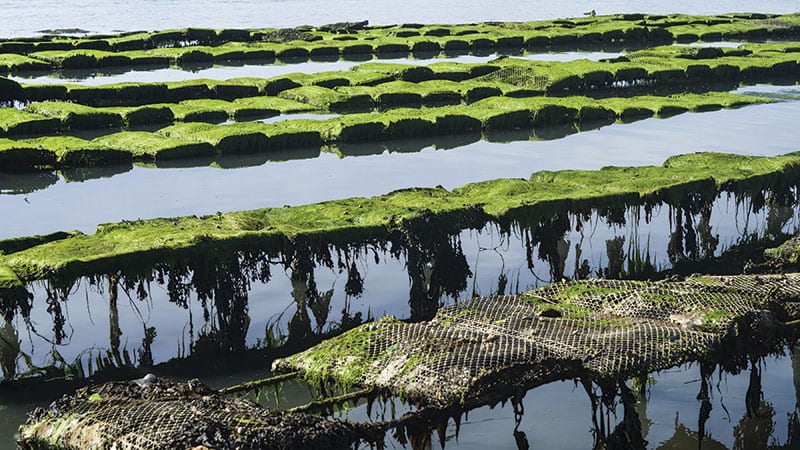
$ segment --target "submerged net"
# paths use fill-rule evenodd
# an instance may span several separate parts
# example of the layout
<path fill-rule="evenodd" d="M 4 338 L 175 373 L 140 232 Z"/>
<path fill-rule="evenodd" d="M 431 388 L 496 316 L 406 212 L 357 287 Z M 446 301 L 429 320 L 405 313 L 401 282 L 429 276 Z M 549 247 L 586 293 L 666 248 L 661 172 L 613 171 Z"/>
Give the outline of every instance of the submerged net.
<path fill-rule="evenodd" d="M 184 384 L 172 383 L 166 380 L 160 380 L 149 386 L 141 386 L 131 382 L 116 382 L 87 387 L 52 404 L 48 410 L 39 409 L 32 414 L 27 423 L 20 428 L 20 445 L 27 449 L 73 449 L 110 448 L 122 450 L 213 449 L 326 449 L 351 447 L 368 434 L 368 429 L 358 425 L 297 413 L 268 411 L 246 400 L 227 398 L 194 381 Z"/>
<path fill-rule="evenodd" d="M 718 359 L 727 354 L 774 348 L 779 337 L 775 334 L 779 320 L 788 321 L 800 296 L 800 274 L 758 276 L 698 277 L 682 281 L 647 282 L 604 280 L 556 283 L 521 295 L 478 298 L 444 308 L 429 322 L 405 323 L 389 317 L 358 328 L 294 356 L 275 362 L 274 371 L 301 371 L 314 384 L 338 383 L 345 388 L 357 385 L 400 396 L 419 406 L 443 408 L 456 407 L 469 408 L 505 399 L 550 381 L 581 377 L 625 379 L 692 361 Z"/>

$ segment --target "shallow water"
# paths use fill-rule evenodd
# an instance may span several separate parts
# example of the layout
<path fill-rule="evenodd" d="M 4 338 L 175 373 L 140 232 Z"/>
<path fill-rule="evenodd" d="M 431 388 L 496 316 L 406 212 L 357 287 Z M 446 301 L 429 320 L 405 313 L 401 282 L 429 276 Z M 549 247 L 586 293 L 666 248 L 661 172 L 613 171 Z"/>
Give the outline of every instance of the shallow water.
<path fill-rule="evenodd" d="M 469 182 L 501 177 L 526 177 L 537 170 L 594 169 L 607 165 L 661 164 L 669 155 L 699 151 L 719 151 L 756 155 L 774 155 L 797 151 L 796 117 L 800 117 L 800 102 L 782 103 L 607 126 L 554 140 L 494 142 L 455 138 L 352 147 L 335 154 L 314 149 L 266 155 L 232 157 L 216 161 L 186 161 L 176 168 L 116 167 L 52 174 L 0 175 L 0 238 L 74 229 L 92 232 L 98 223 L 139 218 L 186 215 L 314 202 L 346 197 L 376 195 L 411 186 L 457 187 Z M 127 1 L 91 0 L 78 4 L 46 0 L 20 1 L 0 0 L 0 36 L 31 35 L 42 29 L 81 27 L 93 32 L 197 26 L 220 27 L 280 27 L 368 19 L 373 23 L 429 22 L 454 23 L 493 20 L 524 20 L 576 16 L 594 8 L 598 14 L 631 12 L 708 14 L 747 10 L 782 13 L 800 9 L 794 2 L 684 1 L 560 1 L 534 5 L 504 1 L 389 2 L 360 0 L 337 1 L 336 7 L 319 0 L 294 0 L 209 2 L 205 0 Z M 744 399 L 748 375 L 723 376 L 712 392 L 713 407 L 703 448 L 760 448 L 788 444 L 788 415 L 797 411 L 797 374 L 788 357 L 766 360 L 763 376 L 764 394 L 772 409 L 761 422 L 744 419 Z M 53 345 L 52 316 L 46 312 L 44 287 L 39 285 L 30 329 L 19 317 L 13 324 L 23 351 L 31 354 L 34 365 L 47 365 L 56 349 L 67 362 L 81 360 L 88 371 L 88 361 L 109 351 L 112 324 L 106 285 L 99 288 L 84 282 L 74 288 L 69 302 L 63 303 L 68 321 L 66 343 Z M 152 345 L 153 360 L 164 373 L 189 372 L 195 369 L 183 361 L 163 364 L 172 358 L 188 356 L 191 344 L 213 328 L 195 297 L 186 309 L 168 301 L 164 287 L 156 283 L 144 303 L 121 294 L 118 305 L 121 351 L 140 350 L 147 326 L 158 330 Z M 638 404 L 650 448 L 697 448 L 699 368 L 683 367 L 656 374 L 646 402 Z M 591 410 L 586 394 L 568 381 L 536 388 L 525 395 L 525 415 L 519 425 L 533 448 L 588 448 L 592 445 Z M 460 233 L 465 258 L 472 272 L 458 297 L 495 292 L 501 273 L 521 290 L 552 280 L 552 264 L 537 258 L 531 270 L 520 238 L 489 229 Z M 378 264 L 366 253 L 356 258 L 365 283 L 363 295 L 353 298 L 342 293 L 348 274 L 322 267 L 314 271 L 319 290 L 333 290 L 330 321 L 342 320 L 342 311 L 409 316 L 409 276 L 404 259 L 382 255 Z M 666 247 L 669 229 L 669 210 L 662 208 L 648 225 L 606 225 L 599 219 L 586 240 L 573 230 L 562 237 L 570 249 L 564 267 L 575 267 L 575 244 L 582 241 L 593 271 L 609 266 L 606 243 L 613 238 L 650 242 L 654 264 L 663 269 L 670 265 Z M 296 310 L 291 271 L 274 266 L 272 281 L 251 285 L 245 343 L 249 348 L 269 338 L 268 325 L 284 327 Z M 194 71 L 172 69 L 104 75 L 81 74 L 73 79 L 86 85 L 113 82 L 269 76 L 290 72 L 348 69 L 353 62 L 340 61 L 332 63 L 200 68 Z M 509 405 L 475 410 L 463 422 L 457 439 L 452 421 L 447 431 L 447 449 L 514 448 L 514 412 Z M 64 388 L 0 391 L 0 447 L 11 448 L 15 429 L 34 405 L 44 404 L 59 396 Z M 710 222 L 721 240 L 717 255 L 749 233 L 767 234 L 766 213 L 744 214 L 735 203 L 719 200 Z M 240 373 L 219 366 L 201 377 L 217 388 L 266 375 L 265 367 Z M 306 386 L 285 387 L 282 408 L 309 400 Z M 740 89 L 796 99 L 797 87 L 759 86 Z M 604 57 L 609 54 L 537 55 L 541 58 Z M 366 419 L 364 405 L 350 409 L 345 418 Z M 796 230 L 799 222 L 796 207 L 782 231 Z M 42 77 L 25 82 L 65 82 L 61 79 Z M 465 62 L 481 62 L 483 57 L 463 56 Z M 425 65 L 437 59 L 414 60 Z"/>
<path fill-rule="evenodd" d="M 37 72 L 17 74 L 7 77 L 20 83 L 37 84 L 60 84 L 67 83 L 91 86 L 106 84 L 128 82 L 168 82 L 201 79 L 227 80 L 231 78 L 244 77 L 269 78 L 294 73 L 314 73 L 326 71 L 343 71 L 365 62 L 340 60 L 332 62 L 304 62 L 293 64 L 278 64 L 260 65 L 252 64 L 189 68 L 162 68 L 151 70 L 129 70 L 121 69 L 119 73 L 110 72 L 106 69 L 102 70 L 70 71 L 42 74 Z M 497 53 L 479 56 L 469 55 L 417 59 L 404 57 L 392 58 L 381 58 L 380 62 L 403 64 L 429 65 L 438 62 L 479 63 L 487 63 L 503 54 Z M 575 51 L 556 53 L 524 53 L 515 57 L 532 60 L 553 61 L 570 61 L 580 59 L 598 60 L 605 58 L 614 58 L 622 54 L 614 52 L 583 52 Z"/>
<path fill-rule="evenodd" d="M 234 317 L 218 316 L 213 302 L 209 304 L 210 318 L 204 317 L 205 308 L 193 293 L 184 307 L 170 300 L 163 283 L 151 282 L 146 300 L 137 300 L 135 292 L 122 291 L 113 310 L 109 298 L 108 279 L 93 284 L 84 279 L 69 290 L 68 301 L 60 302 L 65 320 L 64 336 L 59 344 L 43 283 L 34 284 L 34 308 L 27 322 L 20 319 L 2 329 L 5 342 L 17 342 L 25 358 L 16 357 L 16 367 L 20 374 L 29 368 L 27 361 L 37 367 L 72 365 L 89 374 L 98 368 L 97 358 L 106 358 L 106 365 L 120 365 L 122 360 L 140 361 L 146 329 L 155 329 L 155 338 L 147 347 L 157 374 L 189 378 L 198 376 L 217 387 L 266 376 L 265 367 L 237 374 L 216 368 L 212 359 L 188 367 L 172 358 L 207 358 L 208 351 L 220 352 L 208 338 L 225 323 L 242 325 L 246 331 L 240 344 L 246 348 L 263 346 L 276 329 L 285 334 L 296 317 L 298 301 L 310 287 L 281 264 L 272 264 L 270 282 L 252 282 L 245 295 L 247 319 L 240 323 Z M 533 256 L 533 267 L 527 263 L 524 241 L 518 232 L 505 233 L 490 225 L 479 231 L 462 231 L 456 242 L 468 271 L 457 272 L 458 264 L 437 262 L 438 256 L 432 254 L 432 269 L 459 273 L 445 289 L 456 290 L 456 300 L 497 292 L 498 274 L 508 279 L 508 292 L 522 291 L 562 277 L 553 271 L 566 269 L 565 275 L 572 276 L 571 268 L 577 266 L 575 244 L 581 244 L 581 259 L 586 259 L 593 273 L 609 269 L 612 263 L 606 247 L 610 241 L 623 239 L 623 250 L 630 243 L 647 252 L 657 269 L 669 268 L 672 256 L 667 250 L 672 210 L 664 206 L 656 207 L 646 223 L 635 208 L 626 210 L 624 224 L 595 215 L 585 220 L 582 232 L 575 231 L 574 223 L 563 233 L 542 236 L 542 240 L 563 242 L 566 256 L 559 270 L 552 261 Z M 409 279 L 416 276 L 409 271 L 405 256 L 393 257 L 376 247 L 379 263 L 368 248 L 348 254 L 363 277 L 363 289 L 358 296 L 343 293 L 348 275 L 340 269 L 319 266 L 313 271 L 314 289 L 331 293 L 329 327 L 345 319 L 343 313 L 378 316 L 388 314 L 403 318 L 409 315 Z M 591 411 L 587 396 L 570 382 L 549 384 L 526 394 L 525 413 L 520 427 L 532 444 L 549 448 L 587 448 L 592 444 Z M 682 367 L 657 374 L 646 405 L 647 437 L 654 448 L 674 435 L 676 421 L 696 431 L 698 375 L 697 367 Z M 713 255 L 724 255 L 726 250 L 753 235 L 762 236 L 800 230 L 800 218 L 795 208 L 774 228 L 770 228 L 768 211 L 751 212 L 746 199 L 723 196 L 713 203 L 709 224 L 720 242 Z M 479 449 L 488 441 L 498 441 L 501 448 L 513 448 L 514 411 L 508 406 L 471 411 L 463 422 L 457 441 L 452 423 L 448 430 L 448 448 Z M 747 376 L 725 377 L 715 388 L 714 409 L 707 428 L 715 440 L 725 443 L 734 442 L 731 420 L 741 419 Z M 793 410 L 787 358 L 769 361 L 764 372 L 765 399 L 773 405 L 776 419 Z M 13 430 L 29 408 L 57 396 L 57 392 L 34 392 L 24 389 L 20 391 L 0 391 L 0 400 L 7 406 L 0 427 Z M 295 406 L 310 400 L 304 386 L 284 387 L 281 407 Z M 349 410 L 345 416 L 354 420 L 366 420 L 364 406 Z M 778 419 L 774 435 L 782 443 L 784 428 Z M 8 369 L 8 348 L 0 347 L 4 370 Z M 317 330 L 316 313 L 308 326 Z M 455 299 L 446 297 L 439 299 L 448 304 Z M 117 377 L 133 377 L 132 373 L 120 373 Z M 227 332 L 237 336 L 234 327 Z"/>
<path fill-rule="evenodd" d="M 167 217 L 310 203 L 356 196 L 372 196 L 411 186 L 430 187 L 441 185 L 449 189 L 471 182 L 495 178 L 527 177 L 539 170 L 595 169 L 608 165 L 658 165 L 671 155 L 704 151 L 718 151 L 754 155 L 775 155 L 797 151 L 795 123 L 800 111 L 800 102 L 784 102 L 715 112 L 684 114 L 666 119 L 648 119 L 628 124 L 616 124 L 554 140 L 499 143 L 480 141 L 462 145 L 448 138 L 435 145 L 428 141 L 366 145 L 354 149 L 359 156 L 344 156 L 311 150 L 299 153 L 300 159 L 291 159 L 297 152 L 282 153 L 269 162 L 270 154 L 239 158 L 218 165 L 238 167 L 235 171 L 212 167 L 151 168 L 133 167 L 108 168 L 99 174 L 83 171 L 83 181 L 37 174 L 0 174 L 0 192 L 18 192 L 14 195 L 0 195 L 0 210 L 15 212 L 0 217 L 0 238 L 76 229 L 91 233 L 97 224 L 138 218 Z M 209 161 L 198 161 L 193 164 L 207 165 Z"/>
<path fill-rule="evenodd" d="M 778 13 L 789 13 L 799 10 L 796 3 L 783 0 L 746 1 L 718 0 L 700 2 L 687 0 L 664 1 L 656 0 L 551 1 L 534 4 L 505 0 L 443 0 L 433 3 L 422 0 L 395 2 L 380 0 L 348 0 L 336 2 L 335 7 L 327 0 L 231 0 L 224 2 L 205 0 L 168 0 L 156 2 L 148 0 L 115 1 L 105 0 L 88 0 L 78 4 L 52 0 L 33 0 L 29 1 L 3 0 L 0 4 L 0 36 L 30 36 L 41 30 L 72 28 L 79 28 L 92 32 L 151 30 L 187 27 L 236 28 L 290 27 L 302 24 L 316 25 L 335 22 L 367 20 L 374 24 L 423 23 L 465 23 L 489 21 L 522 21 L 580 16 L 593 9 L 599 15 L 633 12 L 660 14 L 680 13 L 701 14 L 716 14 L 752 11 Z"/>

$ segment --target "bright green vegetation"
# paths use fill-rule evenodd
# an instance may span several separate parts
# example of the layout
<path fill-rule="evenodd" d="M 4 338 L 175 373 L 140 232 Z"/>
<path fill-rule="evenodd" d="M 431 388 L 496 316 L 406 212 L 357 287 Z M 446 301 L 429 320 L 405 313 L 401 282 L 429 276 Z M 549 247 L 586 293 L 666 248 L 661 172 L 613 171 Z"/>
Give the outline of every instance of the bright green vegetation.
<path fill-rule="evenodd" d="M 17 141 L 8 139 L 0 138 L 0 170 L 8 172 L 12 172 L 22 170 L 29 170 L 33 168 L 55 167 L 57 158 L 54 150 L 42 149 L 35 145 L 24 141 Z"/>
<path fill-rule="evenodd" d="M 800 262 L 800 237 L 795 237 L 790 239 L 777 247 L 765 250 L 765 257 L 777 262 L 795 265 Z"/>
<path fill-rule="evenodd" d="M 729 311 L 721 310 L 710 310 L 702 314 L 700 329 L 707 332 L 716 333 L 724 332 L 724 330 L 736 316 Z"/>
<path fill-rule="evenodd" d="M 41 102 L 31 104 L 26 107 L 27 111 L 44 116 L 56 118 L 60 120 L 63 128 L 67 130 L 74 129 L 111 128 L 120 128 L 123 124 L 123 117 L 118 113 L 73 103 L 63 102 Z"/>
<path fill-rule="evenodd" d="M 23 284 L 14 271 L 8 267 L 0 263 L 0 289 L 4 290 L 9 289 L 20 288 L 24 286 Z"/>
<path fill-rule="evenodd" d="M 800 35 L 800 22 L 797 14 L 781 15 L 725 15 L 709 16 L 621 14 L 615 15 L 529 22 L 484 23 L 480 24 L 360 27 L 351 29 L 343 35 L 324 27 L 304 27 L 284 37 L 278 30 L 209 30 L 192 28 L 120 35 L 92 36 L 77 39 L 69 37 L 40 37 L 0 43 L 0 54 L 24 56 L 63 68 L 102 67 L 120 65 L 133 65 L 212 63 L 220 64 L 252 60 L 267 61 L 328 60 L 358 56 L 390 56 L 403 55 L 430 56 L 443 52 L 447 55 L 490 52 L 497 48 L 517 50 L 580 49 L 667 44 L 677 41 L 682 42 L 729 40 L 783 40 Z M 18 70 L 31 61 L 11 60 L 4 65 L 8 70 Z"/>
<path fill-rule="evenodd" d="M 309 131 L 306 126 L 301 129 L 293 128 L 287 121 L 274 124 L 265 124 L 257 122 L 250 122 L 219 126 L 195 123 L 177 124 L 158 131 L 160 134 L 169 138 L 176 138 L 208 143 L 221 154 L 230 154 L 253 153 L 290 148 L 317 146 L 321 144 L 319 131 Z"/>
<path fill-rule="evenodd" d="M 234 117 L 243 115 L 243 111 L 257 110 L 260 111 L 276 111 L 282 114 L 290 114 L 308 112 L 320 112 L 318 109 L 308 104 L 282 98 L 269 96 L 261 96 L 257 97 L 242 98 L 232 101 L 237 107 Z"/>
<path fill-rule="evenodd" d="M 28 71 L 42 71 L 49 70 L 53 68 L 52 64 L 37 59 L 22 55 L 10 53 L 0 53 L 0 73 L 8 73 Z"/>
<path fill-rule="evenodd" d="M 217 123 L 226 121 L 231 115 L 229 111 L 233 110 L 233 106 L 230 102 L 222 100 L 211 100 L 199 99 L 197 100 L 186 100 L 177 104 L 168 106 L 172 112 L 176 120 L 187 122 L 206 122 Z"/>
<path fill-rule="evenodd" d="M 12 108 L 0 108 L 0 136 L 4 135 L 21 134 L 45 134 L 54 133 L 61 127 L 61 122 L 56 118 L 49 118 L 42 115 L 19 110 Z"/>
<path fill-rule="evenodd" d="M 124 54 L 107 51 L 86 49 L 88 50 L 83 50 L 61 51 L 57 50 L 45 51 L 31 53 L 27 56 L 46 62 L 63 69 L 78 69 L 102 67 L 131 65 L 131 58 Z"/>
<path fill-rule="evenodd" d="M 56 155 L 56 166 L 63 167 L 78 167 L 97 166 L 131 162 L 131 152 L 105 146 L 95 141 L 90 141 L 70 136 L 54 136 L 26 140 L 25 142 L 44 150 L 52 150 Z"/>
<path fill-rule="evenodd" d="M 215 149 L 210 144 L 178 139 L 170 139 L 152 133 L 127 131 L 99 137 L 93 140 L 92 144 L 128 154 L 128 158 L 144 161 L 157 161 L 182 158 L 215 155 Z"/>
<path fill-rule="evenodd" d="M 292 100 L 311 105 L 319 109 L 337 112 L 347 112 L 368 111 L 373 108 L 372 98 L 368 95 L 364 94 L 350 94 L 350 95 L 320 86 L 313 85 L 309 86 L 303 86 L 283 91 L 278 94 L 279 97 Z"/>
<path fill-rule="evenodd" d="M 162 83 L 117 83 L 98 86 L 70 85 L 65 85 L 66 91 L 63 98 L 56 98 L 56 100 L 64 100 L 85 105 L 98 107 L 109 106 L 137 106 L 160 102 L 164 102 L 169 96 L 169 85 Z"/>
<path fill-rule="evenodd" d="M 151 105 L 128 107 L 110 107 L 105 110 L 118 114 L 122 117 L 124 126 L 129 127 L 157 124 L 170 123 L 175 120 L 175 115 L 172 109 L 167 105 L 155 104 Z"/>
<path fill-rule="evenodd" d="M 311 386 L 316 388 L 325 387 L 330 380 L 336 380 L 337 387 L 345 391 L 357 384 L 370 365 L 392 355 L 393 349 L 389 348 L 382 354 L 372 356 L 370 351 L 374 338 L 380 336 L 380 333 L 399 321 L 395 318 L 387 316 L 376 322 L 345 332 L 336 339 L 324 341 L 316 347 L 318 351 L 308 355 L 308 359 L 304 361 L 308 368 L 305 372 L 305 379 Z M 331 361 L 337 361 L 342 363 L 331 366 Z"/>
<path fill-rule="evenodd" d="M 196 122 L 222 122 L 231 119 L 311 111 L 322 112 L 319 108 L 296 100 L 311 101 L 308 96 L 317 95 L 322 98 L 335 91 L 317 86 L 304 86 L 281 93 L 296 99 L 265 96 L 242 99 L 231 102 L 223 100 L 189 100 L 176 104 L 158 104 L 136 107 L 95 108 L 66 102 L 42 102 L 29 105 L 30 113 L 13 109 L 0 109 L 0 114 L 7 110 L 9 117 L 34 117 L 51 116 L 60 120 L 60 129 L 78 129 L 103 124 L 116 127 L 168 122 L 172 119 L 182 121 L 153 133 L 119 134 L 142 140 L 140 145 L 115 140 L 97 139 L 92 143 L 130 153 L 134 160 L 145 160 L 183 157 L 266 152 L 274 150 L 360 142 L 376 142 L 469 133 L 491 133 L 502 130 L 530 130 L 534 127 L 549 126 L 576 126 L 580 128 L 620 121 L 625 122 L 653 116 L 665 117 L 687 111 L 704 111 L 770 102 L 770 99 L 725 93 L 681 94 L 666 97 L 650 96 L 596 100 L 588 97 L 537 97 L 515 98 L 495 96 L 472 103 L 428 108 L 395 108 L 379 113 L 352 113 L 320 120 L 289 119 L 272 124 L 245 122 L 217 125 Z M 9 158 L 2 166 L 6 170 L 22 170 L 52 166 L 31 155 L 29 159 L 18 158 L 15 167 Z M 64 139 L 57 136 L 49 140 L 40 140 L 34 148 L 56 153 Z M 55 166 L 62 167 L 69 166 L 69 161 L 99 164 L 104 160 L 62 159 Z M 189 146 L 186 141 L 207 143 L 203 146 Z M 367 87 L 350 87 L 346 89 L 376 89 Z M 305 96 L 290 94 L 303 91 Z M 429 83 L 454 83 L 437 81 Z"/>
<path fill-rule="evenodd" d="M 12 170 L 16 167 L 43 168 L 96 166 L 131 162 L 131 152 L 110 148 L 98 143 L 70 136 L 50 136 L 40 138 L 16 140 L 0 139 L 0 169 Z"/>
<path fill-rule="evenodd" d="M 55 276 L 71 279 L 86 274 L 105 273 L 124 267 L 145 267 L 156 261 L 169 261 L 185 252 L 202 251 L 207 248 L 237 248 L 241 245 L 271 247 L 293 237 L 351 240 L 385 235 L 400 224 L 420 218 L 424 214 L 448 220 L 474 216 L 476 207 L 485 220 L 507 221 L 531 208 L 542 208 L 563 203 L 598 206 L 610 202 L 665 201 L 675 205 L 689 192 L 715 193 L 723 187 L 760 190 L 765 180 L 793 179 L 800 174 L 800 154 L 795 153 L 774 157 L 753 157 L 716 153 L 700 153 L 669 158 L 663 166 L 611 167 L 593 171 L 536 172 L 528 179 L 503 179 L 474 183 L 449 191 L 442 189 L 411 189 L 371 198 L 355 198 L 287 208 L 266 209 L 220 214 L 204 217 L 185 217 L 127 222 L 99 226 L 94 235 L 80 235 L 36 246 L 0 257 L 0 262 L 12 268 L 22 280 L 27 281 Z M 177 134 L 201 133 L 205 124 L 185 124 L 172 130 Z"/>
<path fill-rule="evenodd" d="M 524 301 L 538 306 L 540 310 L 540 316 L 548 318 L 574 319 L 578 320 L 590 318 L 597 311 L 585 304 L 581 304 L 575 300 L 598 300 L 608 295 L 625 293 L 625 288 L 612 288 L 587 284 L 575 283 L 569 284 L 542 287 L 522 294 L 520 298 Z M 551 299 L 548 291 L 552 291 L 555 287 L 556 292 L 555 297 Z"/>

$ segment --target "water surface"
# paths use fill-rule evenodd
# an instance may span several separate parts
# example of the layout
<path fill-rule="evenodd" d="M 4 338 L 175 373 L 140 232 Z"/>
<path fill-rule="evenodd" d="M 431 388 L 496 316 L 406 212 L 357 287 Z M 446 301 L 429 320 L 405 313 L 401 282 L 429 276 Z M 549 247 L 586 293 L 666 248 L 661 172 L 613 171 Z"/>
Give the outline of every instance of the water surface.
<path fill-rule="evenodd" d="M 680 13 L 699 14 L 717 14 L 753 11 L 785 14 L 798 11 L 798 4 L 784 0 L 745 1 L 730 0 L 690 1 L 636 0 L 568 1 L 564 0 L 530 3 L 506 0 L 442 0 L 434 2 L 415 0 L 400 2 L 381 0 L 345 0 L 332 3 L 328 0 L 231 0 L 223 2 L 208 0 L 132 0 L 128 1 L 90 0 L 78 3 L 53 0 L 33 0 L 29 1 L 3 0 L 0 4 L 0 36 L 30 36 L 41 30 L 72 28 L 80 28 L 94 33 L 115 31 L 156 30 L 187 27 L 241 28 L 291 27 L 303 24 L 317 25 L 336 22 L 368 20 L 373 24 L 424 23 L 467 23 L 489 21 L 525 21 L 580 16 L 592 10 L 601 15 L 628 12 L 660 14 Z"/>
<path fill-rule="evenodd" d="M 134 167 L 107 168 L 94 179 L 92 171 L 83 171 L 84 181 L 71 181 L 62 174 L 57 177 L 39 174 L 0 174 L 0 191 L 16 195 L 0 195 L 0 210 L 14 212 L 0 216 L 0 238 L 74 229 L 92 233 L 97 224 L 139 218 L 166 217 L 303 204 L 350 197 L 380 195 L 401 188 L 443 186 L 450 189 L 472 182 L 496 178 L 526 177 L 539 170 L 596 169 L 608 165 L 658 165 L 671 155 L 704 151 L 716 151 L 754 155 L 776 155 L 800 150 L 796 144 L 795 119 L 800 113 L 800 102 L 784 102 L 706 113 L 688 113 L 666 119 L 648 119 L 629 124 L 617 124 L 548 141 L 475 142 L 450 148 L 445 138 L 439 149 L 424 140 L 405 143 L 371 144 L 356 148 L 362 156 L 340 156 L 324 152 L 298 152 L 302 159 L 290 159 L 292 152 L 281 154 L 278 161 L 266 161 L 270 155 L 259 155 L 250 160 L 243 156 L 230 165 L 237 170 L 223 170 L 213 167 L 152 168 Z"/>

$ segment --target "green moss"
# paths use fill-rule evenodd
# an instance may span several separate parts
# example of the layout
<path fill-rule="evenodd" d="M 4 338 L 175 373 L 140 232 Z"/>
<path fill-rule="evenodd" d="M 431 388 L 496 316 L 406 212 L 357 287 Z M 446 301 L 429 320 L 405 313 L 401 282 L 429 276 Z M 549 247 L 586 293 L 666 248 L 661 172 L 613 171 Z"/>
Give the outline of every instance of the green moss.
<path fill-rule="evenodd" d="M 167 85 L 163 83 L 119 83 L 96 86 L 74 85 L 67 85 L 66 99 L 73 102 L 91 106 L 137 106 L 146 104 L 163 102 L 168 95 Z"/>
<path fill-rule="evenodd" d="M 0 240 L 0 254 L 10 254 L 49 242 L 64 239 L 75 235 L 82 234 L 78 231 L 71 232 L 58 232 L 45 235 L 38 235 Z"/>
<path fill-rule="evenodd" d="M 309 112 L 324 112 L 324 110 L 308 104 L 278 97 L 268 96 L 258 96 L 260 97 L 243 98 L 237 99 L 232 102 L 236 105 L 236 111 L 246 110 L 271 111 L 276 111 L 281 114 L 291 114 Z"/>
<path fill-rule="evenodd" d="M 52 69 L 53 64 L 51 63 L 20 54 L 0 53 L 0 73 L 10 73 L 30 71 L 42 71 Z"/>
<path fill-rule="evenodd" d="M 27 171 L 38 168 L 51 168 L 55 166 L 57 157 L 54 150 L 42 149 L 24 140 L 20 141 L 8 139 L 0 138 L 0 171 L 11 172 Z"/>
<path fill-rule="evenodd" d="M 0 108 L 0 135 L 39 134 L 55 133 L 61 127 L 61 121 L 56 118 L 50 118 L 43 115 L 33 113 L 19 110 L 15 108 Z"/>
<path fill-rule="evenodd" d="M 320 388 L 325 386 L 334 381 L 338 387 L 345 391 L 352 387 L 363 383 L 362 375 L 370 366 L 392 355 L 394 349 L 390 346 L 382 353 L 376 355 L 372 353 L 374 339 L 380 337 L 380 333 L 398 323 L 396 319 L 389 317 L 384 317 L 379 322 L 368 324 L 346 332 L 332 340 L 324 341 L 314 348 L 314 352 L 306 352 L 290 357 L 286 361 L 290 364 L 294 362 L 303 368 L 304 379 L 313 387 Z"/>
<path fill-rule="evenodd" d="M 734 314 L 728 311 L 720 310 L 710 310 L 702 313 L 701 320 L 700 329 L 705 332 L 716 333 L 722 332 L 727 325 L 735 318 Z"/>
<path fill-rule="evenodd" d="M 153 161 L 159 161 L 183 158 L 215 155 L 216 151 L 213 146 L 207 143 L 175 138 L 168 138 L 152 133 L 127 131 L 104 136 L 94 139 L 91 143 L 97 146 L 112 149 L 129 154 L 134 160 Z"/>
<path fill-rule="evenodd" d="M 264 152 L 270 150 L 269 139 L 267 132 L 272 129 L 261 123 L 238 123 L 221 126 L 216 126 L 205 124 L 177 124 L 159 131 L 159 133 L 167 137 L 183 139 L 211 144 L 220 154 L 240 154 Z"/>
<path fill-rule="evenodd" d="M 65 102 L 42 102 L 30 104 L 26 108 L 26 110 L 44 116 L 56 118 L 60 120 L 63 128 L 72 130 L 81 129 L 116 128 L 121 127 L 123 123 L 122 116 L 117 113 L 87 106 Z"/>
<path fill-rule="evenodd" d="M 172 123 L 175 119 L 174 113 L 167 105 L 155 105 L 109 108 L 108 111 L 118 113 L 123 119 L 125 127 L 132 127 L 146 125 Z"/>
<path fill-rule="evenodd" d="M 364 94 L 357 94 L 349 95 L 319 86 L 303 86 L 296 88 L 283 91 L 278 94 L 282 99 L 283 98 L 309 104 L 317 108 L 337 112 L 342 112 L 365 111 L 372 109 L 373 105 L 371 96 Z"/>
<path fill-rule="evenodd" d="M 185 100 L 177 104 L 169 104 L 165 105 L 171 110 L 175 120 L 185 122 L 206 122 L 217 123 L 226 121 L 231 115 L 231 111 L 235 109 L 233 103 L 223 100 L 196 99 L 198 100 Z"/>
<path fill-rule="evenodd" d="M 533 174 L 529 180 L 498 180 L 471 184 L 449 192 L 443 189 L 413 189 L 368 199 L 358 198 L 287 208 L 267 209 L 224 214 L 201 218 L 187 217 L 130 222 L 103 226 L 92 236 L 78 236 L 44 244 L 0 258 L 25 281 L 47 276 L 54 271 L 66 276 L 110 270 L 129 261 L 138 265 L 163 259 L 180 252 L 212 245 L 233 245 L 242 239 L 254 242 L 295 235 L 316 236 L 326 233 L 360 234 L 383 233 L 396 221 L 418 218 L 424 210 L 441 217 L 460 217 L 473 210 L 471 205 L 481 205 L 484 213 L 498 219 L 525 209 L 560 202 L 596 204 L 605 201 L 663 201 L 676 204 L 689 192 L 714 192 L 720 186 L 783 173 L 792 177 L 800 166 L 800 154 L 791 154 L 775 157 L 749 157 L 712 153 L 669 158 L 664 166 L 616 167 L 593 171 L 540 172 Z M 211 125 L 181 124 L 170 127 L 174 132 L 194 128 L 198 134 Z M 229 126 L 212 128 L 230 129 L 226 133 L 253 131 L 259 123 L 247 127 Z"/>
<path fill-rule="evenodd" d="M 10 268 L 4 264 L 0 263 L 0 290 L 20 288 L 24 288 L 24 285 L 15 272 Z"/>
<path fill-rule="evenodd" d="M 168 90 L 167 95 L 162 101 L 177 102 L 192 99 L 206 99 L 212 97 L 212 88 L 215 83 L 215 80 L 198 79 L 196 80 L 190 80 L 175 82 L 169 82 L 165 83 Z"/>
<path fill-rule="evenodd" d="M 87 167 L 130 163 L 132 158 L 129 151 L 112 148 L 72 136 L 49 136 L 26 141 L 38 148 L 54 151 L 57 156 L 57 163 L 59 167 Z"/>
<path fill-rule="evenodd" d="M 608 295 L 621 293 L 625 291 L 624 289 L 614 288 L 582 283 L 574 283 L 563 286 L 563 288 L 558 290 L 556 298 L 562 301 L 569 301 L 580 298 L 594 298 Z"/>

